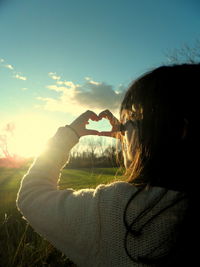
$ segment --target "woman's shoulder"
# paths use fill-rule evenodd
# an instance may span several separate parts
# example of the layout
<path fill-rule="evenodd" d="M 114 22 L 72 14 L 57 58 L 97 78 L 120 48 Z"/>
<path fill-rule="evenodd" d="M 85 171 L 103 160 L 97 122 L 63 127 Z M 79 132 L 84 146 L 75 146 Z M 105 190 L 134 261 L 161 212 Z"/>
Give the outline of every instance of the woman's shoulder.
<path fill-rule="evenodd" d="M 101 184 L 97 186 L 96 190 L 98 191 L 102 191 L 110 193 L 113 192 L 126 192 L 127 194 L 127 191 L 133 192 L 132 193 L 137 191 L 138 189 L 137 187 L 127 182 L 123 181 L 114 181 L 114 182 L 107 184 Z"/>
<path fill-rule="evenodd" d="M 144 202 L 146 203 L 150 203 L 153 201 L 157 200 L 162 199 L 161 203 L 169 203 L 172 201 L 176 201 L 174 200 L 180 201 L 187 198 L 187 196 L 184 192 L 172 190 L 163 187 L 153 186 L 144 186 L 140 187 L 136 186 L 135 185 L 125 181 L 116 181 L 109 184 L 103 184 L 99 185 L 96 189 L 96 192 L 100 193 L 103 197 L 109 196 L 109 198 L 121 197 L 125 200 L 126 198 L 126 200 L 130 199 L 130 197 L 134 196 L 138 203 Z"/>
<path fill-rule="evenodd" d="M 138 186 L 133 184 L 129 182 L 123 181 L 114 181 L 114 182 L 106 184 L 101 184 L 97 186 L 96 190 L 102 190 L 106 191 L 113 190 L 124 190 L 137 191 L 147 196 L 148 195 L 156 195 L 162 193 L 169 194 L 167 195 L 172 197 L 178 195 L 184 195 L 185 193 L 180 191 L 168 189 L 168 188 L 156 186 L 147 185 L 143 186 Z"/>

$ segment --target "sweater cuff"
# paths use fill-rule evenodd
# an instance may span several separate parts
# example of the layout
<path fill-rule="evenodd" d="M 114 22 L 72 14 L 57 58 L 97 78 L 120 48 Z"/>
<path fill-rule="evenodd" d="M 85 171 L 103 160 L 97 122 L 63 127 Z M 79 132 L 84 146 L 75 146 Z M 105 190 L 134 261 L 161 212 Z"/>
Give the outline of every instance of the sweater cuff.
<path fill-rule="evenodd" d="M 51 148 L 52 147 L 58 149 L 62 152 L 68 151 L 79 142 L 79 138 L 78 137 L 75 133 L 71 128 L 66 126 L 67 127 L 60 127 L 57 131 L 55 135 L 50 139 L 47 145 L 47 148 Z"/>
<path fill-rule="evenodd" d="M 72 148 L 78 143 L 79 139 L 76 135 L 70 128 L 66 127 L 63 127 L 59 128 L 55 135 L 49 140 L 44 151 L 37 157 L 34 163 L 35 163 L 33 168 L 43 167 L 48 166 L 49 170 L 50 170 L 54 169 L 56 173 L 57 172 L 65 166 L 69 157 L 69 153 Z"/>

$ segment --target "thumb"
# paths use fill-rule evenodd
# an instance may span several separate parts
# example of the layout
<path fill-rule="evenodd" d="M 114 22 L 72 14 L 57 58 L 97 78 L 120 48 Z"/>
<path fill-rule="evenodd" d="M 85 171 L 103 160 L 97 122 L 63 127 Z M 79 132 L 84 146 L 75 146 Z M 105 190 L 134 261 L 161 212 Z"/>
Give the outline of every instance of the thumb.
<path fill-rule="evenodd" d="M 99 132 L 95 130 L 85 129 L 85 131 L 84 135 L 97 135 L 98 137 L 99 133 Z"/>

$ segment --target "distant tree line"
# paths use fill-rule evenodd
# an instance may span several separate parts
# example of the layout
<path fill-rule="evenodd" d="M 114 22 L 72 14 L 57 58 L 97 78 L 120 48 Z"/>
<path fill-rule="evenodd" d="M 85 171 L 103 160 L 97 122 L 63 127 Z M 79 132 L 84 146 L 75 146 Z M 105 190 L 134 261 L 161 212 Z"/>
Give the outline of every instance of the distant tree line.
<path fill-rule="evenodd" d="M 94 168 L 101 167 L 103 168 L 108 167 L 117 167 L 122 165 L 122 153 L 120 148 L 115 142 L 107 145 L 103 142 L 100 138 L 96 140 L 90 138 L 85 142 L 84 146 L 83 143 L 79 145 L 72 150 L 70 154 L 70 159 L 68 165 L 67 163 L 67 168 Z"/>
<path fill-rule="evenodd" d="M 71 150 L 68 164 L 65 166 L 68 168 L 93 168 L 100 167 L 104 168 L 109 167 L 117 167 L 123 165 L 122 154 L 120 146 L 116 144 L 116 142 L 113 138 L 112 142 L 107 142 L 108 140 L 107 138 L 103 138 L 99 137 L 95 138 L 91 137 L 87 137 L 80 140 L 79 144 L 78 144 Z M 11 129 L 8 124 L 6 130 L 7 134 L 0 134 L 0 155 L 1 153 L 0 162 L 0 167 L 8 167 L 17 168 L 28 164 L 30 165 L 33 159 L 31 158 L 27 159 L 19 157 L 19 156 L 14 154 L 9 151 L 8 140 L 8 134 L 12 134 L 13 129 Z"/>

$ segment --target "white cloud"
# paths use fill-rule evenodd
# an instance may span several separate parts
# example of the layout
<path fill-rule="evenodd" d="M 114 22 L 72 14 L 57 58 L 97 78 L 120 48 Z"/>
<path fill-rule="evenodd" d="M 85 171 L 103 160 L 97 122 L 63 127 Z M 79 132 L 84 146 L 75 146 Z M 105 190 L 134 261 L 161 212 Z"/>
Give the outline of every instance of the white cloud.
<path fill-rule="evenodd" d="M 11 70 L 14 70 L 14 67 L 10 64 L 6 64 L 5 67 Z"/>
<path fill-rule="evenodd" d="M 84 79 L 87 81 L 93 79 L 90 77 L 85 77 Z"/>
<path fill-rule="evenodd" d="M 54 80 L 60 80 L 61 78 L 61 77 L 56 75 L 56 73 L 52 72 L 50 72 L 49 75 L 49 77 L 53 79 Z"/>
<path fill-rule="evenodd" d="M 66 87 L 70 88 L 74 88 L 80 86 L 77 84 L 72 83 L 74 82 L 68 81 L 57 81 L 56 83 L 59 85 L 64 85 Z"/>
<path fill-rule="evenodd" d="M 13 65 L 6 63 L 4 59 L 2 58 L 0 58 L 0 63 L 5 63 L 1 65 L 3 66 L 1 67 L 9 69 L 12 73 L 13 74 L 13 78 L 14 78 L 25 81 L 27 80 L 27 76 L 26 78 L 24 75 L 23 76 L 21 72 L 17 72 L 13 66 Z"/>
<path fill-rule="evenodd" d="M 27 80 L 27 77 L 17 74 L 15 74 L 14 78 L 25 81 Z"/>
<path fill-rule="evenodd" d="M 46 110 L 55 111 L 68 112 L 72 114 L 77 114 L 86 110 L 90 109 L 97 113 L 105 109 L 109 109 L 113 112 L 118 112 L 119 108 L 125 92 L 121 87 L 115 90 L 112 85 L 110 85 L 104 82 L 100 82 L 94 81 L 90 78 L 86 77 L 84 82 L 81 84 L 76 84 L 70 81 L 56 81 L 56 84 L 46 86 L 48 89 L 57 92 L 58 96 L 56 98 L 48 97 L 40 97 L 37 99 L 43 102 L 43 106 Z M 53 76 L 56 73 L 52 73 Z"/>
<path fill-rule="evenodd" d="M 62 86 L 52 85 L 47 86 L 48 89 L 58 92 L 63 92 L 67 90 L 67 88 Z"/>

